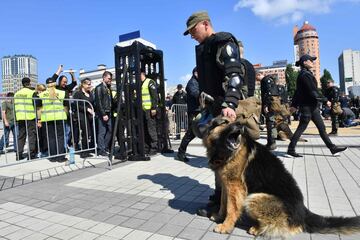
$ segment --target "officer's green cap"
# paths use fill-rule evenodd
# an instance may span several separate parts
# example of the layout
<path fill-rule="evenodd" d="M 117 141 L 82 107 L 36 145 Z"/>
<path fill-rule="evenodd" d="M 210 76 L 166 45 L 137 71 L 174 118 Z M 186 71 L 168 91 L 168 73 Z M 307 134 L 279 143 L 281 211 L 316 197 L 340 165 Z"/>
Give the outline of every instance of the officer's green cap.
<path fill-rule="evenodd" d="M 198 23 L 202 21 L 206 20 L 210 21 L 209 15 L 208 15 L 207 11 L 200 11 L 192 14 L 188 19 L 186 23 L 187 27 L 186 31 L 182 34 L 185 36 L 189 34 L 189 30 L 190 30 Z"/>

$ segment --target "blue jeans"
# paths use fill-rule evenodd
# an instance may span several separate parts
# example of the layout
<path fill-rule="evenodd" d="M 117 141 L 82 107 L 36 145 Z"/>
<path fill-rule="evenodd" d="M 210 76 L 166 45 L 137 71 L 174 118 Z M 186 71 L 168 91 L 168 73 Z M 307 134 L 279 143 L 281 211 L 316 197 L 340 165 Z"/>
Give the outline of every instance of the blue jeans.
<path fill-rule="evenodd" d="M 6 147 L 9 143 L 9 139 L 10 131 L 12 132 L 14 141 L 14 150 L 16 151 L 17 146 L 16 142 L 17 138 L 15 126 L 15 124 L 10 122 L 9 127 L 4 127 L 4 133 L 2 137 L 1 136 L 0 145 L 0 150 L 1 152 L 4 148 L 4 146 Z"/>

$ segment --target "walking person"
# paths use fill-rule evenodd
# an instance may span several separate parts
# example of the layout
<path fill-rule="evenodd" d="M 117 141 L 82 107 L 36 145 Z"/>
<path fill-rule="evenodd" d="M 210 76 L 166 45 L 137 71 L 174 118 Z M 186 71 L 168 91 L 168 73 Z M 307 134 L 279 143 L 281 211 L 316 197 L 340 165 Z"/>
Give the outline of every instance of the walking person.
<path fill-rule="evenodd" d="M 317 90 L 317 82 L 311 70 L 314 65 L 313 61 L 317 59 L 307 54 L 305 54 L 296 62 L 296 66 L 300 66 L 301 70 L 298 76 L 296 86 L 297 86 L 291 105 L 291 111 L 294 112 L 299 106 L 300 117 L 300 121 L 298 126 L 294 134 L 288 147 L 287 154 L 293 157 L 303 157 L 294 150 L 298 141 L 303 132 L 305 131 L 311 119 L 316 126 L 322 139 L 333 155 L 334 154 L 347 150 L 347 147 L 338 147 L 332 143 L 329 137 L 326 132 L 325 125 L 321 116 L 318 104 L 322 99 L 319 94 Z"/>
<path fill-rule="evenodd" d="M 186 150 L 189 143 L 196 137 L 193 132 L 192 127 L 193 118 L 200 112 L 199 99 L 200 93 L 199 91 L 198 74 L 195 66 L 193 70 L 191 79 L 188 82 L 186 86 L 187 98 L 187 108 L 188 126 L 187 130 L 184 136 L 181 141 L 179 149 L 177 154 L 175 157 L 176 160 L 179 160 L 184 162 L 188 162 L 189 160 L 186 156 Z"/>

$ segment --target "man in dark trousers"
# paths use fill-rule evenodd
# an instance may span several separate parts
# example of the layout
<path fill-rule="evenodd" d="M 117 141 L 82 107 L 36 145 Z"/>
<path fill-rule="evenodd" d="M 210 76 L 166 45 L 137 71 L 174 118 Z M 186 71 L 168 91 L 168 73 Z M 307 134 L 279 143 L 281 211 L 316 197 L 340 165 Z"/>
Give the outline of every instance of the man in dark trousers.
<path fill-rule="evenodd" d="M 262 112 L 266 118 L 267 138 L 267 142 L 266 147 L 270 150 L 276 150 L 276 144 L 275 140 L 277 137 L 277 130 L 275 124 L 275 115 L 280 112 L 280 98 L 277 86 L 272 76 L 268 75 L 265 76 L 262 72 L 258 71 L 255 77 L 261 81 L 261 90 Z M 278 107 L 278 109 L 274 109 L 274 105 Z M 278 104 L 275 102 L 278 101 Z"/>
<path fill-rule="evenodd" d="M 212 115 L 215 116 L 221 115 L 229 118 L 235 121 L 236 117 L 235 110 L 239 101 L 243 95 L 241 91 L 242 86 L 246 84 L 242 75 L 240 53 L 237 39 L 231 33 L 225 32 L 215 32 L 211 23 L 208 13 L 204 11 L 191 14 L 186 23 L 186 30 L 183 35 L 190 34 L 192 39 L 196 40 L 200 44 L 196 46 L 196 65 L 198 73 L 199 91 L 211 95 L 215 101 L 213 105 Z M 202 216 L 208 216 L 211 210 L 216 211 L 216 207 L 213 207 L 219 205 L 221 196 L 221 184 L 220 177 L 215 174 L 215 194 L 209 197 L 209 206 L 213 205 L 212 209 L 199 209 L 197 213 Z"/>
<path fill-rule="evenodd" d="M 184 126 L 183 127 L 185 120 L 185 114 L 186 112 L 184 107 L 179 105 L 183 105 L 187 104 L 187 95 L 185 91 L 183 90 L 183 86 L 182 84 L 178 84 L 177 87 L 177 91 L 174 95 L 172 100 L 172 104 L 176 104 L 175 107 L 174 111 L 175 113 L 176 131 L 176 135 L 175 139 L 180 139 L 180 134 L 181 130 Z"/>
<path fill-rule="evenodd" d="M 320 114 L 318 104 L 322 99 L 319 94 L 317 90 L 317 82 L 311 71 L 314 65 L 313 61 L 315 61 L 317 57 L 313 57 L 307 54 L 305 54 L 296 62 L 296 66 L 300 66 L 301 70 L 298 76 L 296 85 L 297 87 L 292 101 L 291 108 L 291 112 L 295 111 L 297 107 L 299 107 L 300 117 L 300 121 L 298 126 L 294 134 L 288 147 L 287 154 L 293 157 L 302 157 L 300 154 L 296 153 L 295 148 L 298 141 L 303 132 L 305 131 L 311 119 L 314 122 L 319 132 L 322 139 L 326 145 L 330 150 L 332 154 L 335 154 L 343 151 L 347 149 L 346 147 L 338 147 L 332 143 L 329 137 L 326 132 L 325 125 Z"/>
<path fill-rule="evenodd" d="M 334 81 L 331 79 L 330 78 L 327 82 L 327 88 L 324 94 L 328 101 L 327 102 L 327 106 L 329 106 L 331 110 L 330 109 L 330 113 L 332 124 L 332 131 L 328 134 L 331 135 L 337 135 L 338 128 L 339 126 L 338 117 L 340 113 L 338 113 L 334 112 L 336 103 L 340 108 L 339 98 L 340 94 L 340 90 L 338 87 L 334 86 Z"/>
<path fill-rule="evenodd" d="M 199 91 L 199 86 L 197 78 L 198 75 L 195 67 L 193 70 L 191 79 L 188 82 L 186 87 L 187 97 L 187 110 L 188 124 L 188 128 L 182 140 L 176 156 L 175 157 L 176 160 L 179 160 L 184 162 L 188 162 L 189 160 L 186 156 L 186 150 L 188 145 L 195 137 L 195 136 L 192 130 L 192 121 L 195 116 L 200 112 L 199 99 L 200 92 Z"/>
<path fill-rule="evenodd" d="M 156 83 L 153 79 L 147 77 L 144 72 L 141 72 L 140 77 L 142 84 L 141 90 L 142 96 L 142 107 L 144 114 L 144 127 L 145 149 L 145 153 L 149 155 L 155 155 L 158 150 L 158 137 L 157 133 L 156 124 L 157 109 L 159 100 L 158 95 Z"/>

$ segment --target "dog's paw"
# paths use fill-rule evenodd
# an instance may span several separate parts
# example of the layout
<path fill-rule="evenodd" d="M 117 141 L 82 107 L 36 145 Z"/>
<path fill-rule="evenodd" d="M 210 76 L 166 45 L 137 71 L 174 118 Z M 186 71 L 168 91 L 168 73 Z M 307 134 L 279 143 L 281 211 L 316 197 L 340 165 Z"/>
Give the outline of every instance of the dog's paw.
<path fill-rule="evenodd" d="M 219 214 L 214 213 L 216 214 L 212 214 L 210 218 L 210 220 L 218 223 L 223 222 L 225 218 Z"/>
<path fill-rule="evenodd" d="M 226 234 L 231 233 L 231 232 L 233 229 L 233 227 L 226 226 L 225 224 L 218 224 L 214 229 L 213 231 L 219 233 Z"/>

